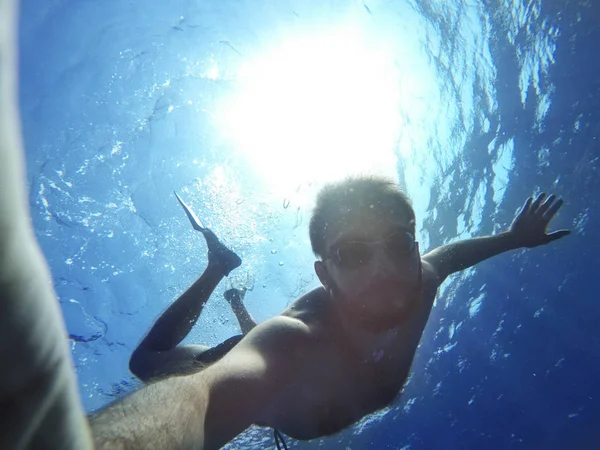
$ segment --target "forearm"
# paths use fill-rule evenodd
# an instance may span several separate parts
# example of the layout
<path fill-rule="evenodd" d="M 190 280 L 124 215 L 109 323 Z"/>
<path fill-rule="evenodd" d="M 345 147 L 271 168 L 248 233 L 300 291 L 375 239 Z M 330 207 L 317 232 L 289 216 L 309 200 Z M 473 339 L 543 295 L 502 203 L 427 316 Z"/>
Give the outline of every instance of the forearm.
<path fill-rule="evenodd" d="M 25 192 L 24 173 L 21 135 L 20 130 L 19 113 L 17 105 L 17 88 L 16 21 L 16 1 L 8 0 L 0 0 L 0 249 L 3 253 L 8 247 L 13 246 L 15 237 L 20 234 L 21 227 L 26 224 Z"/>
<path fill-rule="evenodd" d="M 218 450 L 253 423 L 264 422 L 261 418 L 265 407 L 273 397 L 273 384 L 265 380 L 263 357 L 251 351 L 239 350 L 245 345 L 240 343 L 222 359 L 208 368 L 192 375 L 169 378 L 150 385 L 116 402 L 89 418 L 96 450 L 121 450 L 172 449 Z"/>
<path fill-rule="evenodd" d="M 436 268 L 440 276 L 444 278 L 453 273 L 473 266 L 485 260 L 510 250 L 520 248 L 513 235 L 507 231 L 496 235 L 464 240 L 442 246 L 429 253 L 426 257 Z"/>
<path fill-rule="evenodd" d="M 90 418 L 95 445 L 97 450 L 125 449 L 129 450 L 157 448 L 184 449 L 204 449 L 204 425 L 208 402 L 208 391 L 201 376 L 186 376 L 184 377 L 174 377 L 148 386 L 99 412 Z"/>
<path fill-rule="evenodd" d="M 92 448 L 86 419 L 79 401 L 66 334 L 45 261 L 35 240 L 28 211 L 25 183 L 22 145 L 17 104 L 16 61 L 16 1 L 0 0 L 0 314 L 0 360 L 3 364 L 0 374 L 0 415 L 3 421 L 0 431 L 0 448 L 34 448 L 81 449 Z"/>

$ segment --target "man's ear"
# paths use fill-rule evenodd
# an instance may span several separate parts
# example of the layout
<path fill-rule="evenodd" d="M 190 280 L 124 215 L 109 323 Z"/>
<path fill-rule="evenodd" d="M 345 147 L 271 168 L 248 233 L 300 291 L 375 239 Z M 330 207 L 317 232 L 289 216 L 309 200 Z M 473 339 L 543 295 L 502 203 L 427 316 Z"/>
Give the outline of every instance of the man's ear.
<path fill-rule="evenodd" d="M 331 284 L 330 281 L 330 276 L 326 267 L 323 261 L 317 260 L 314 264 L 314 268 L 316 273 L 318 277 L 325 289 L 329 292 Z"/>

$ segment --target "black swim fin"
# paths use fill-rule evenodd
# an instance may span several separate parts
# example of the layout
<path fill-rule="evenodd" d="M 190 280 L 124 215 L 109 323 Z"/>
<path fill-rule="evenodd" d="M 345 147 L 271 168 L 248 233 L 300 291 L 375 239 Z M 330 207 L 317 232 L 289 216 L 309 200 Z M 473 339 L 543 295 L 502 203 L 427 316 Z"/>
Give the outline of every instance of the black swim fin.
<path fill-rule="evenodd" d="M 202 232 L 206 229 L 200 220 L 186 203 L 182 200 L 178 194 L 174 191 L 176 197 L 180 204 L 183 208 L 194 229 L 198 231 Z"/>

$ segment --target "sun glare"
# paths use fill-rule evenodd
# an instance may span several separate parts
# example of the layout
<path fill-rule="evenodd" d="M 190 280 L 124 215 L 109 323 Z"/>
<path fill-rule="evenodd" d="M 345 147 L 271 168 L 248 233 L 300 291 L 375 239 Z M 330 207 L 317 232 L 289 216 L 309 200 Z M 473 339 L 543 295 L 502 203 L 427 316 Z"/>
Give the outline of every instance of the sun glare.
<path fill-rule="evenodd" d="M 324 182 L 351 173 L 361 172 L 380 173 L 397 178 L 395 149 L 400 124 L 398 75 L 393 56 L 385 52 L 382 46 L 370 40 L 357 28 L 347 28 L 325 34 L 297 37 L 282 43 L 279 47 L 254 60 L 246 62 L 240 72 L 238 89 L 223 105 L 219 117 L 222 133 L 233 139 L 236 150 L 242 152 L 263 180 L 274 190 L 288 189 L 305 181 Z"/>

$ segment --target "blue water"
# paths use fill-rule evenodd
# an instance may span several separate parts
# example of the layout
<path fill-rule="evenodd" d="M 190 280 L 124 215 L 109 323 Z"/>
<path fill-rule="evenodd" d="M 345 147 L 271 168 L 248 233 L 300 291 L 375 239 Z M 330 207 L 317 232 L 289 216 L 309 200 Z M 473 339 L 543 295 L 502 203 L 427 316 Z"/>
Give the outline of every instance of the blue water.
<path fill-rule="evenodd" d="M 534 192 L 555 192 L 567 202 L 551 226 L 572 229 L 574 234 L 550 246 L 502 255 L 449 279 L 441 289 L 402 397 L 392 408 L 368 417 L 340 435 L 308 443 L 290 443 L 295 448 L 360 449 L 593 449 L 600 440 L 600 357 L 597 283 L 599 224 L 598 207 L 600 152 L 600 3 L 593 1 L 524 0 L 470 1 L 210 1 L 26 0 L 22 2 L 20 96 L 34 227 L 50 266 L 67 325 L 83 403 L 90 412 L 140 385 L 126 369 L 129 355 L 158 314 L 200 274 L 206 263 L 204 242 L 190 227 L 171 192 L 180 191 L 202 219 L 244 258 L 244 265 L 219 286 L 187 341 L 213 345 L 240 331 L 221 293 L 229 286 L 250 287 L 245 304 L 258 322 L 275 315 L 300 294 L 317 285 L 313 272 L 307 229 L 311 201 L 318 186 L 344 164 L 349 172 L 380 157 L 378 169 L 393 173 L 414 200 L 423 250 L 460 238 L 490 234 L 506 228 L 525 199 Z M 261 110 L 261 89 L 233 132 L 219 121 L 219 106 L 242 96 L 246 66 L 299 36 L 309 37 L 307 56 L 281 51 L 279 70 L 310 71 L 280 88 L 268 115 Z M 385 81 L 350 78 L 361 69 L 357 51 L 336 43 L 319 65 L 308 59 L 327 46 L 318 39 L 349 22 L 371 55 L 387 55 L 370 62 L 387 68 Z M 335 70 L 326 65 L 347 53 L 355 55 L 345 73 L 335 74 L 340 103 L 359 112 L 337 124 L 334 102 L 325 107 L 327 94 L 303 85 L 303 79 L 324 79 Z M 273 442 L 266 430 L 252 429 L 231 444 L 232 448 L 272 448 Z M 306 122 L 336 131 L 325 139 L 305 128 Z M 327 162 L 322 143 L 345 150 Z M 346 78 L 353 82 L 341 92 Z"/>

